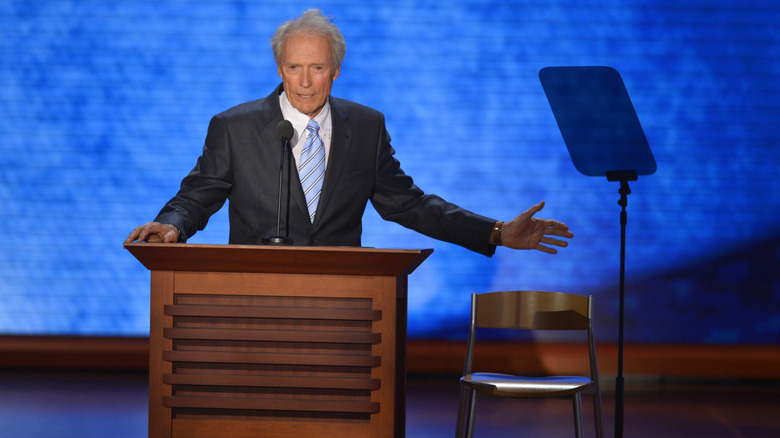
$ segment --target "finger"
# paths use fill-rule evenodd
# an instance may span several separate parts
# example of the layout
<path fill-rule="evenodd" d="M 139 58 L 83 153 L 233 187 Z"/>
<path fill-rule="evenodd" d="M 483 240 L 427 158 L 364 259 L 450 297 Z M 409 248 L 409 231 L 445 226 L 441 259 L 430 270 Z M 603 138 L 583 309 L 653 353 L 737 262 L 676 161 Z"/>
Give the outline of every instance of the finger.
<path fill-rule="evenodd" d="M 176 241 L 177 239 L 176 232 L 173 230 L 169 230 L 163 234 L 163 240 L 162 238 L 163 243 L 172 243 Z"/>
<path fill-rule="evenodd" d="M 542 201 L 534 205 L 527 210 L 526 210 L 525 214 L 532 216 L 543 209 L 546 201 Z"/>
<path fill-rule="evenodd" d="M 558 229 L 563 230 L 567 230 L 570 228 L 566 224 L 556 220 L 545 219 L 537 218 L 533 218 L 533 221 L 541 225 L 546 228 Z"/>
<path fill-rule="evenodd" d="M 573 238 L 573 233 L 571 232 L 566 229 L 561 229 L 551 228 L 544 231 L 544 235 L 551 235 L 561 237 Z"/>
<path fill-rule="evenodd" d="M 560 247 L 566 247 L 568 246 L 568 242 L 563 240 L 556 239 L 547 237 L 543 237 L 540 241 L 540 244 L 552 245 Z"/>
<path fill-rule="evenodd" d="M 144 230 L 143 230 L 138 234 L 137 238 L 137 242 L 141 243 L 142 242 L 146 242 L 149 234 L 148 231 Z"/>
<path fill-rule="evenodd" d="M 137 237 L 138 242 L 147 242 L 154 241 L 153 239 L 158 233 L 155 227 L 148 224 L 142 226 L 139 233 L 138 238 Z"/>
<path fill-rule="evenodd" d="M 538 244 L 535 249 L 540 250 L 538 251 L 544 252 L 550 254 L 557 254 L 558 252 L 556 249 L 544 246 L 545 245 Z"/>
<path fill-rule="evenodd" d="M 544 205 L 544 201 L 541 202 L 532 206 L 522 213 L 513 219 L 512 222 L 524 222 L 529 220 L 534 221 L 540 221 L 532 216 L 542 209 Z"/>
<path fill-rule="evenodd" d="M 130 243 L 136 240 L 137 239 L 139 234 L 142 227 L 136 227 L 128 236 L 125 241 L 125 243 Z"/>

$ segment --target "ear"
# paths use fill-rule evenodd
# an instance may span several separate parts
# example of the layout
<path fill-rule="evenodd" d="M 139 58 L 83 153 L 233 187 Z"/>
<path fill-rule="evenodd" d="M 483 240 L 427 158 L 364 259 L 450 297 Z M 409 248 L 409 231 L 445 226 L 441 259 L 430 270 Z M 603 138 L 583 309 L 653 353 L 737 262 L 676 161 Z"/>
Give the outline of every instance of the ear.
<path fill-rule="evenodd" d="M 280 78 L 284 79 L 283 75 L 282 74 L 282 70 L 281 65 L 278 65 L 277 63 L 277 72 L 280 77 Z"/>
<path fill-rule="evenodd" d="M 339 77 L 340 71 L 340 65 L 336 70 L 334 74 L 332 79 L 334 80 Z"/>

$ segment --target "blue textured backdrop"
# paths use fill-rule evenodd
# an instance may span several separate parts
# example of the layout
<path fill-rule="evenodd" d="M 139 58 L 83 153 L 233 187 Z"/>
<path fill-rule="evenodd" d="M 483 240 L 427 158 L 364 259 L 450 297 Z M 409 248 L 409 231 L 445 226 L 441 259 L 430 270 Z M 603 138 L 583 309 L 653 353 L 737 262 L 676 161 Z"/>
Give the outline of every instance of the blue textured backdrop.
<path fill-rule="evenodd" d="M 398 157 L 421 188 L 485 215 L 506 221 L 543 198 L 548 204 L 540 216 L 565 220 L 576 234 L 571 246 L 557 256 L 500 249 L 492 260 L 421 236 L 367 213 L 363 244 L 378 247 L 435 248 L 435 253 L 410 279 L 409 333 L 414 338 L 465 338 L 470 293 L 504 289 L 537 288 L 596 294 L 599 338 L 616 338 L 619 226 L 618 185 L 575 172 L 536 74 L 551 65 L 609 65 L 621 72 L 658 163 L 658 172 L 633 184 L 629 204 L 627 275 L 627 341 L 780 344 L 780 196 L 777 116 L 780 112 L 780 6 L 764 1 L 574 1 L 325 1 L 318 5 L 339 24 L 347 40 L 347 57 L 332 93 L 384 111 Z M 196 161 L 210 116 L 241 102 L 265 96 L 279 81 L 267 41 L 278 24 L 310 7 L 303 1 L 0 1 L 0 284 L 0 333 L 38 334 L 141 335 L 148 333 L 148 273 L 121 245 L 131 228 L 152 219 Z M 227 222 L 224 208 L 192 243 L 227 243 Z M 453 144 L 457 149 L 446 162 L 432 160 Z"/>

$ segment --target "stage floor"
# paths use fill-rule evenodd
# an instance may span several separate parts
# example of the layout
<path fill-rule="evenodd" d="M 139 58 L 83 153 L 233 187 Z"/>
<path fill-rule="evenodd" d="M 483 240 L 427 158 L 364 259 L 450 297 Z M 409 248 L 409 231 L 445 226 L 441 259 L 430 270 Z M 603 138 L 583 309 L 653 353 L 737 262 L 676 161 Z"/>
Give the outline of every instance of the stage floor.
<path fill-rule="evenodd" d="M 137 438 L 147 436 L 147 378 L 146 374 L 0 372 L 0 438 L 98 438 Z M 625 422 L 624 435 L 631 438 L 658 437 L 759 438 L 780 436 L 780 382 L 668 382 L 628 379 L 625 403 Z M 565 400 L 500 400 L 484 397 L 478 403 L 475 437 L 573 437 L 573 423 L 570 402 Z M 411 438 L 453 438 L 458 404 L 457 378 L 433 378 L 411 377 L 408 382 L 407 415 L 407 436 Z M 614 437 L 614 393 L 607 388 L 603 397 L 605 412 L 605 436 Z M 583 398 L 586 436 L 594 436 L 590 398 Z"/>

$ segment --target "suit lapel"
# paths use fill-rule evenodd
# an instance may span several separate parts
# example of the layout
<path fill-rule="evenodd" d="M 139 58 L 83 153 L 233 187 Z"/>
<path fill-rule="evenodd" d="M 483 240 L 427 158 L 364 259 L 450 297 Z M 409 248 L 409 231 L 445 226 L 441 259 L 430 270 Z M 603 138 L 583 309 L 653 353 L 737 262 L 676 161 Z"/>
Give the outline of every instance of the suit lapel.
<path fill-rule="evenodd" d="M 282 145 L 277 136 L 276 129 L 276 125 L 282 120 L 280 115 L 275 117 L 260 130 L 260 138 L 265 146 L 262 148 L 266 153 L 267 162 L 272 164 L 272 168 L 278 170 L 279 168 L 281 156 L 281 149 Z"/>
<path fill-rule="evenodd" d="M 341 107 L 335 99 L 330 99 L 332 128 L 332 133 L 330 149 L 328 158 L 322 190 L 318 204 L 312 231 L 316 231 L 329 202 L 335 194 L 335 188 L 340 175 L 347 159 L 352 137 L 352 131 L 347 123 L 348 115 L 345 109 Z"/>
<path fill-rule="evenodd" d="M 281 85 L 265 99 L 265 105 L 258 126 L 266 155 L 267 162 L 270 166 L 265 167 L 266 171 L 271 172 L 276 175 L 279 170 L 281 155 L 281 142 L 278 137 L 277 128 L 283 117 L 279 103 L 279 97 L 282 85 Z M 283 207 L 289 199 L 291 209 L 299 209 L 302 216 L 308 220 L 308 212 L 306 208 L 306 202 L 293 156 L 288 149 L 285 156 L 283 187 L 282 192 L 286 193 L 289 186 L 289 198 L 284 196 Z M 278 187 L 274 184 L 274 188 Z"/>
<path fill-rule="evenodd" d="M 259 116 L 255 123 L 259 132 L 260 138 L 263 144 L 262 148 L 266 153 L 267 162 L 272 164 L 272 167 L 278 171 L 280 163 L 281 153 L 281 143 L 277 134 L 277 126 L 282 120 L 282 115 L 280 106 L 278 102 L 280 90 L 278 86 L 270 95 L 263 100 L 263 107 L 259 114 Z"/>

